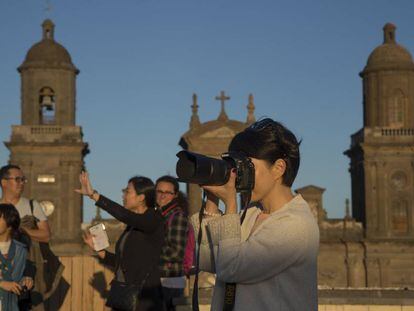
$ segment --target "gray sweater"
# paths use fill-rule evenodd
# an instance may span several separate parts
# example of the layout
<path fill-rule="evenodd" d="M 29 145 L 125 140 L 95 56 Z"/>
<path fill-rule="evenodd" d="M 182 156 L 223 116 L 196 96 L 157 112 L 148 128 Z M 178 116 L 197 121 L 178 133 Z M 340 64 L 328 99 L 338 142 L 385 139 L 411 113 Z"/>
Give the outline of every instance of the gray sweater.
<path fill-rule="evenodd" d="M 203 238 L 200 248 L 200 270 L 216 273 L 216 282 L 210 310 L 219 311 L 223 310 L 224 290 L 226 282 L 237 282 L 235 305 L 235 311 L 278 310 L 289 311 L 310 311 L 318 309 L 317 292 L 317 259 L 319 244 L 319 230 L 315 219 L 308 205 L 301 196 L 298 195 L 280 209 L 274 212 L 258 226 L 252 234 L 250 233 L 260 210 L 254 207 L 249 209 L 242 225 L 240 225 L 240 216 L 236 214 L 204 219 L 202 224 Z M 192 222 L 197 236 L 199 228 L 198 215 L 193 215 Z"/>

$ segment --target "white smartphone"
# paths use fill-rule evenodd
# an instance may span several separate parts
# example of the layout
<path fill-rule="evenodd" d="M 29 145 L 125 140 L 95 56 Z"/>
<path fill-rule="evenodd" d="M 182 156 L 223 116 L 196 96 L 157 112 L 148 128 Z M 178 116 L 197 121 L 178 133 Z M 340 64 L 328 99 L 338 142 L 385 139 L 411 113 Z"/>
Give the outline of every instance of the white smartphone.
<path fill-rule="evenodd" d="M 95 252 L 96 251 L 100 251 L 110 246 L 109 241 L 109 239 L 106 231 L 105 226 L 103 223 L 99 223 L 89 228 L 89 232 L 91 233 L 94 247 Z"/>

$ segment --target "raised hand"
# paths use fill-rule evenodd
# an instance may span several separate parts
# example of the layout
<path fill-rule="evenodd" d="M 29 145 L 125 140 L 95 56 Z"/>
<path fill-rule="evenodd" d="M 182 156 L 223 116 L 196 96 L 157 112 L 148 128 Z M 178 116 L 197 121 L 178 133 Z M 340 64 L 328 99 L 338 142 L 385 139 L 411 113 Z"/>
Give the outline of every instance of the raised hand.
<path fill-rule="evenodd" d="M 82 171 L 79 178 L 80 184 L 81 184 L 81 188 L 79 189 L 75 189 L 75 192 L 80 193 L 78 194 L 86 195 L 90 197 L 93 195 L 94 191 L 90 181 L 88 173 L 86 171 Z"/>

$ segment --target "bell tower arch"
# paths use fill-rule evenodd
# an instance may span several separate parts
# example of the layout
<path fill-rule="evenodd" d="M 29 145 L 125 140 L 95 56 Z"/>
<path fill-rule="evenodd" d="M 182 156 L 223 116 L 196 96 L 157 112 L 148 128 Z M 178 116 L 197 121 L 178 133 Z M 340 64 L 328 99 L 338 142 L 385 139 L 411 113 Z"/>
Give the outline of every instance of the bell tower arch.
<path fill-rule="evenodd" d="M 47 18 L 42 25 L 42 39 L 29 49 L 23 62 L 18 68 L 21 79 L 21 124 L 12 126 L 11 140 L 5 143 L 11 153 L 9 162 L 20 166 L 28 178 L 28 183 L 25 190 L 24 197 L 33 198 L 41 202 L 48 214 L 48 218 L 52 231 L 52 237 L 51 244 L 59 253 L 80 252 L 82 248 L 81 235 L 82 211 L 82 198 L 72 190 L 77 187 L 79 174 L 84 165 L 84 157 L 88 152 L 88 145 L 82 140 L 82 128 L 76 125 L 75 115 L 76 107 L 76 76 L 80 73 L 72 62 L 70 54 L 62 45 L 55 41 L 55 24 Z"/>
<path fill-rule="evenodd" d="M 363 84 L 363 98 L 364 120 L 363 128 L 351 136 L 351 148 L 345 152 L 350 158 L 350 170 L 351 176 L 353 216 L 365 225 L 367 238 L 374 239 L 394 239 L 405 240 L 414 238 L 414 161 L 414 62 L 409 51 L 396 42 L 396 27 L 389 23 L 383 27 L 384 37 L 383 44 L 374 49 L 368 58 L 366 66 L 360 74 Z"/>

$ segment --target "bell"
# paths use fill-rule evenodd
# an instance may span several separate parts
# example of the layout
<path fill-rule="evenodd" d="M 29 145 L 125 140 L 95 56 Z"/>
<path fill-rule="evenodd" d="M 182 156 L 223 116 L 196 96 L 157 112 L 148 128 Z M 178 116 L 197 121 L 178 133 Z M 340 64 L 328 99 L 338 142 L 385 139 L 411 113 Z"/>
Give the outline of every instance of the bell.
<path fill-rule="evenodd" d="M 53 104 L 51 96 L 47 96 L 47 95 L 42 97 L 41 106 L 46 108 L 47 111 L 53 111 Z"/>

